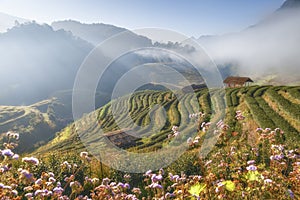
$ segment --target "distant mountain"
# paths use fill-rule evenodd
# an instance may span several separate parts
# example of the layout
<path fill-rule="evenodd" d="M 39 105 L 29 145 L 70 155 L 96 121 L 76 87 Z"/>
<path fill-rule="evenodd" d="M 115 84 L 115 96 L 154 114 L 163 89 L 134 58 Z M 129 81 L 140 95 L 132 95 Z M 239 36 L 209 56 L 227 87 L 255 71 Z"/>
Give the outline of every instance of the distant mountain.
<path fill-rule="evenodd" d="M 165 87 L 161 85 L 157 84 L 147 83 L 149 84 L 146 84 L 136 89 L 135 92 L 138 91 L 150 90 L 161 91 L 168 91 L 168 88 Z"/>
<path fill-rule="evenodd" d="M 75 76 L 84 58 L 92 50 L 93 46 L 81 39 L 75 37 L 70 33 L 63 30 L 54 31 L 52 27 L 45 24 L 41 25 L 31 21 L 30 23 L 20 24 L 8 30 L 7 32 L 0 34 L 0 52 L 1 58 L 0 65 L 1 73 L 0 86 L 1 90 L 0 99 L 0 105 L 28 105 L 48 98 L 53 93 L 60 90 L 72 89 Z"/>
<path fill-rule="evenodd" d="M 165 73 L 157 68 L 150 66 L 154 66 L 158 63 L 163 63 L 185 75 L 189 80 L 197 83 L 198 84 L 203 82 L 202 78 L 197 72 L 193 71 L 192 66 L 188 65 L 187 62 L 180 62 L 168 53 L 158 52 L 147 50 L 136 50 L 140 49 L 156 47 L 163 49 L 182 53 L 180 54 L 188 54 L 196 50 L 190 46 L 183 46 L 178 43 L 172 43 L 170 42 L 166 44 L 157 43 L 153 44 L 151 40 L 143 36 L 140 36 L 126 29 L 110 25 L 100 23 L 94 24 L 83 24 L 79 22 L 71 20 L 65 21 L 53 22 L 52 25 L 55 30 L 59 30 L 70 31 L 73 35 L 85 40 L 96 46 L 100 43 L 109 38 L 119 35 L 114 41 L 112 38 L 110 45 L 103 48 L 99 46 L 94 50 L 105 56 L 100 60 L 98 55 L 94 55 L 93 62 L 94 64 L 96 60 L 95 68 L 101 69 L 102 65 L 101 64 L 106 62 L 105 60 L 111 57 L 112 52 L 114 52 L 119 49 L 124 49 L 127 54 L 117 58 L 113 58 L 113 61 L 103 74 L 98 84 L 97 91 L 103 96 L 100 100 L 96 98 L 96 106 L 97 108 L 106 104 L 110 100 L 109 98 L 116 84 L 122 76 L 130 71 L 135 67 L 141 65 L 148 64 L 149 68 L 144 70 L 143 73 L 132 74 L 132 80 L 136 80 L 138 76 L 140 80 L 147 80 L 150 75 L 153 80 L 163 79 L 160 77 Z M 166 82 L 164 83 L 171 82 L 170 87 L 180 88 L 190 84 L 183 83 L 183 85 L 179 85 L 177 81 L 173 77 L 173 80 L 170 79 L 170 73 L 167 79 L 165 75 Z M 124 94 L 128 94 L 129 91 L 123 89 Z M 154 84 L 160 84 L 160 82 L 153 81 Z"/>
<path fill-rule="evenodd" d="M 45 24 L 41 25 L 34 22 L 28 22 L 24 24 L 18 24 L 4 33 L 0 34 L 0 52 L 2 56 L 0 64 L 2 78 L 0 80 L 0 86 L 2 89 L 0 96 L 0 105 L 28 105 L 45 99 L 63 90 L 72 90 L 77 72 L 86 57 L 97 43 L 113 34 L 127 30 L 110 25 L 98 24 L 83 24 L 72 21 L 66 21 L 64 22 L 58 22 L 53 24 L 78 26 L 75 33 L 82 31 L 88 35 L 93 35 L 97 34 L 101 37 L 91 41 L 96 44 L 92 44 L 81 38 L 90 39 L 84 35 L 80 37 L 72 32 L 61 29 L 55 30 L 50 26 Z M 107 96 L 111 94 L 115 84 L 122 75 L 132 69 L 136 64 L 155 63 L 167 63 L 171 67 L 190 77 L 197 75 L 197 77 L 191 79 L 198 81 L 200 76 L 193 72 L 185 63 L 179 62 L 166 54 L 158 56 L 152 53 L 145 55 L 133 53 L 116 60 L 112 63 L 110 69 L 106 70 L 104 78 L 99 83 L 98 92 L 102 97 L 102 103 L 96 102 L 97 107 L 107 103 L 108 99 Z M 130 46 L 133 49 L 143 47 L 153 47 L 151 40 L 145 37 L 137 35 L 129 31 L 122 32 L 122 36 L 121 40 L 116 42 L 111 50 Z M 159 48 L 175 50 L 187 53 L 188 54 L 195 49 L 187 46 L 183 47 L 178 44 L 173 44 L 169 43 L 165 45 L 156 43 Z M 104 49 L 100 54 L 109 59 L 110 55 L 106 54 L 107 49 Z M 102 60 L 97 60 L 96 66 L 100 68 Z M 149 75 L 145 72 L 141 77 Z M 151 72 L 151 68 L 149 68 L 149 73 Z"/>
<path fill-rule="evenodd" d="M 283 5 L 282 5 L 280 9 L 286 9 L 295 8 L 299 8 L 300 6 L 300 0 L 286 0 Z"/>
<path fill-rule="evenodd" d="M 127 39 L 133 42 L 138 43 L 136 42 L 143 44 L 147 46 L 151 45 L 151 40 L 143 36 L 140 36 L 124 28 L 117 27 L 112 25 L 100 23 L 88 24 L 81 23 L 77 21 L 72 20 L 68 20 L 66 21 L 60 21 L 54 22 L 50 25 L 54 28 L 54 30 L 64 29 L 63 30 L 72 32 L 72 34 L 85 40 L 96 46 L 105 40 L 112 36 L 120 33 L 126 31 L 126 35 Z"/>
<path fill-rule="evenodd" d="M 0 32 L 4 32 L 8 30 L 7 29 L 11 28 L 17 24 L 15 23 L 23 23 L 28 21 L 30 21 L 22 18 L 21 18 L 13 16 L 3 13 L 0 12 Z"/>

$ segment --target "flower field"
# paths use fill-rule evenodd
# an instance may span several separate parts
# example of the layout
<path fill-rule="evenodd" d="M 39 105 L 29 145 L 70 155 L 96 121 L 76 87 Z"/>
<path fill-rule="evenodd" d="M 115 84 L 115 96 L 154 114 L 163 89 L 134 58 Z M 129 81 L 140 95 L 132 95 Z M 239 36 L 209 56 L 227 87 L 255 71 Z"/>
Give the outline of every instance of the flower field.
<path fill-rule="evenodd" d="M 7 199 L 300 199 L 300 152 L 299 148 L 300 140 L 298 123 L 299 87 L 290 87 L 254 86 L 249 88 L 229 89 L 223 94 L 227 104 L 226 111 L 226 118 L 218 122 L 215 128 L 211 126 L 210 119 L 213 114 L 211 108 L 217 100 L 212 98 L 211 103 L 208 91 L 202 90 L 197 93 L 198 102 L 200 106 L 198 112 L 187 112 L 198 106 L 193 104 L 180 104 L 175 97 L 167 92 L 150 92 L 139 93 L 130 98 L 131 114 L 136 123 L 146 125 L 150 123 L 147 109 L 151 104 L 159 102 L 165 106 L 168 118 L 163 130 L 148 140 L 142 140 L 134 147 L 129 147 L 129 151 L 144 152 L 142 151 L 154 152 L 173 139 L 186 133 L 181 131 L 182 124 L 190 119 L 199 123 L 197 135 L 186 138 L 188 149 L 185 153 L 169 166 L 157 171 L 148 171 L 143 174 L 130 174 L 112 169 L 104 165 L 86 151 L 80 141 L 76 139 L 71 125 L 46 146 L 28 155 L 19 155 L 15 150 L 21 137 L 18 133 L 8 132 L 5 136 L 4 143 L 0 149 L 0 199 Z M 202 145 L 206 131 L 213 128 L 215 133 L 219 135 L 218 140 L 210 153 L 205 157 L 199 156 L 199 150 Z M 100 126 L 110 132 L 118 128 L 110 114 L 110 103 L 98 111 Z M 128 100 L 120 102 L 118 109 L 122 109 Z M 158 110 L 154 115 L 158 120 L 161 114 Z M 189 102 L 191 97 L 186 95 L 184 101 Z M 178 112 L 178 107 L 183 108 L 186 112 Z M 76 149 L 70 145 L 78 145 Z"/>

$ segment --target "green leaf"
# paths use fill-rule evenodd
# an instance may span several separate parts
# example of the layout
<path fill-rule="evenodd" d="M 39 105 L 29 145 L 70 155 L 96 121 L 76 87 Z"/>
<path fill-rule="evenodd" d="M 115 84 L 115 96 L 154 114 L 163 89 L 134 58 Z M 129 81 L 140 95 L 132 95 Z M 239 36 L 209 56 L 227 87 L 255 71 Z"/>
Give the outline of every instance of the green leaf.
<path fill-rule="evenodd" d="M 199 196 L 200 193 L 206 188 L 206 184 L 202 184 L 198 183 L 192 186 L 191 187 L 188 191 L 191 195 L 194 195 Z"/>
<path fill-rule="evenodd" d="M 259 181 L 259 177 L 261 177 L 261 175 L 256 171 L 252 172 L 254 171 L 249 171 L 246 176 L 246 178 L 250 181 Z"/>
<path fill-rule="evenodd" d="M 224 181 L 221 183 L 225 185 L 226 190 L 231 191 L 231 192 L 235 190 L 235 186 L 234 182 L 230 181 Z"/>

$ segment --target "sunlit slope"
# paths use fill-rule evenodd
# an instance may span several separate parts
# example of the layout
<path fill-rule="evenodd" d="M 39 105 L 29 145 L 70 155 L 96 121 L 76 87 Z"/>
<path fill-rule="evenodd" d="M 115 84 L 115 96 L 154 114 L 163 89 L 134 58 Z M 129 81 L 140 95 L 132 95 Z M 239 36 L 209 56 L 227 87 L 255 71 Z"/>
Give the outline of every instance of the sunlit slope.
<path fill-rule="evenodd" d="M 162 147 L 163 143 L 167 140 L 168 136 L 172 131 L 172 126 L 187 126 L 183 122 L 190 122 L 188 114 L 202 111 L 206 113 L 206 120 L 209 120 L 211 112 L 210 99 L 208 90 L 203 89 L 195 93 L 185 93 L 181 92 L 177 96 L 170 91 L 139 91 L 130 96 L 126 96 L 107 104 L 96 111 L 85 116 L 77 123 L 77 127 L 73 124 L 69 126 L 59 133 L 53 141 L 41 148 L 37 151 L 44 152 L 60 149 L 61 150 L 68 150 L 72 148 L 83 148 L 78 133 L 82 136 L 85 134 L 80 130 L 87 130 L 91 133 L 95 133 L 95 139 L 101 140 L 102 137 L 96 134 L 101 131 L 113 142 L 119 143 L 117 145 L 123 148 L 129 148 L 134 146 L 138 149 L 144 149 L 154 150 Z M 134 139 L 123 132 L 131 131 L 144 138 L 135 138 L 135 143 L 126 142 L 122 142 L 122 139 L 127 140 Z M 113 117 L 112 110 L 117 112 Z M 129 112 L 123 111 L 123 109 L 128 109 Z M 96 117 L 97 123 L 93 123 Z M 192 131 L 186 128 L 187 132 Z"/>
<path fill-rule="evenodd" d="M 38 149 L 39 154 L 57 150 L 61 151 L 78 150 L 84 149 L 84 145 L 91 145 L 95 142 L 99 145 L 109 142 L 121 148 L 139 152 L 146 152 L 158 150 L 171 141 L 168 137 L 172 132 L 172 126 L 179 126 L 183 131 L 181 134 L 187 137 L 194 132 L 198 132 L 200 128 L 198 123 L 195 127 L 190 119 L 188 114 L 200 112 L 206 113 L 204 118 L 199 122 L 207 122 L 217 116 L 222 117 L 224 112 L 226 116 L 224 120 L 230 127 L 228 134 L 232 134 L 232 137 L 240 137 L 245 134 L 249 134 L 249 141 L 255 142 L 256 138 L 255 131 L 258 127 L 274 129 L 278 127 L 285 131 L 287 143 L 296 142 L 300 140 L 299 134 L 300 128 L 299 120 L 300 106 L 300 87 L 251 86 L 251 87 L 227 89 L 215 96 L 213 91 L 205 89 L 200 90 L 193 93 L 182 93 L 182 95 L 177 96 L 170 91 L 142 91 L 135 93 L 129 97 L 127 96 L 118 99 L 85 116 L 77 122 L 76 126 L 72 124 L 59 133 L 54 139 L 46 145 Z M 236 122 L 235 115 L 237 110 L 241 110 L 247 118 L 242 122 Z M 220 101 L 226 102 L 226 108 L 221 106 Z M 196 101 L 192 100 L 196 97 Z M 233 134 L 237 132 L 241 134 Z M 154 108 L 159 105 L 157 109 Z"/>

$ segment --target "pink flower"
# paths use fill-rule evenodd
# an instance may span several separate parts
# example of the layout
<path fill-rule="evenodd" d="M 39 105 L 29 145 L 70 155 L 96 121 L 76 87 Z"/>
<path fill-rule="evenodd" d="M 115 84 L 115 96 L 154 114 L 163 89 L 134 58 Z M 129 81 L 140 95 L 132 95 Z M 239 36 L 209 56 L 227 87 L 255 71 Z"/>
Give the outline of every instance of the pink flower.
<path fill-rule="evenodd" d="M 249 171 L 256 171 L 257 169 L 257 167 L 253 165 L 251 165 L 245 168 Z"/>
<path fill-rule="evenodd" d="M 178 176 L 180 175 L 175 175 L 173 176 L 170 172 L 169 174 L 170 180 L 173 182 L 178 182 L 180 177 Z"/>
<path fill-rule="evenodd" d="M 146 176 L 150 176 L 152 174 L 152 170 L 148 170 L 145 174 Z"/>
<path fill-rule="evenodd" d="M 163 178 L 161 174 L 158 175 L 154 174 L 153 174 L 151 178 L 152 182 L 154 183 L 162 180 L 162 178 Z"/>
<path fill-rule="evenodd" d="M 124 187 L 124 183 L 119 182 L 117 185 L 117 187 L 125 188 Z"/>
<path fill-rule="evenodd" d="M 159 184 L 157 183 L 152 183 L 152 184 L 148 186 L 151 188 L 155 188 L 160 189 L 164 188 Z"/>
<path fill-rule="evenodd" d="M 64 189 L 62 187 L 58 186 L 57 188 L 56 186 L 53 190 L 54 193 L 60 195 L 63 193 Z"/>
<path fill-rule="evenodd" d="M 56 181 L 56 179 L 52 177 L 50 177 L 49 180 L 49 182 L 55 183 Z"/>
<path fill-rule="evenodd" d="M 41 185 L 42 183 L 42 179 L 37 179 L 35 182 L 36 185 Z"/>
<path fill-rule="evenodd" d="M 271 179 L 265 179 L 264 182 L 266 185 L 268 183 L 269 184 L 273 182 Z"/>
<path fill-rule="evenodd" d="M 291 198 L 293 199 L 294 197 L 294 192 L 293 194 L 292 190 L 288 189 L 288 192 Z"/>
<path fill-rule="evenodd" d="M 256 132 L 261 133 L 263 132 L 263 129 L 262 128 L 258 128 L 257 127 Z"/>
<path fill-rule="evenodd" d="M 30 180 L 33 178 L 33 174 L 32 174 L 27 170 L 22 170 L 21 173 L 22 177 L 23 177 Z"/>
<path fill-rule="evenodd" d="M 12 157 L 13 159 L 18 160 L 19 159 L 19 155 L 18 154 L 14 154 Z"/>
<path fill-rule="evenodd" d="M 124 188 L 129 189 L 130 189 L 130 185 L 127 183 L 125 183 L 124 186 Z"/>
<path fill-rule="evenodd" d="M 29 164 L 38 165 L 39 164 L 39 160 L 37 158 L 33 157 L 24 157 L 22 160 L 22 162 L 31 163 Z"/>
<path fill-rule="evenodd" d="M 251 160 L 247 162 L 248 165 L 252 165 L 255 164 L 255 160 Z"/>
<path fill-rule="evenodd" d="M 6 149 L 1 151 L 2 155 L 7 157 L 11 157 L 15 154 L 9 149 Z"/>

